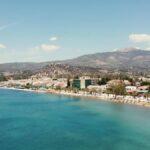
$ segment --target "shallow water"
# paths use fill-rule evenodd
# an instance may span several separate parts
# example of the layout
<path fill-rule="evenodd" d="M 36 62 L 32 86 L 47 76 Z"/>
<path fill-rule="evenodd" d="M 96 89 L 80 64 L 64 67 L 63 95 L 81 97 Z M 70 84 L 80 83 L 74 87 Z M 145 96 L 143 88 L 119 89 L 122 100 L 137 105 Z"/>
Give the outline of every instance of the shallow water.
<path fill-rule="evenodd" d="M 150 150 L 150 109 L 134 106 L 118 104 L 113 103 L 94 100 L 86 100 L 79 98 L 74 98 L 62 96 L 54 95 L 42 94 L 38 94 L 27 92 L 18 91 L 10 90 L 0 90 L 0 150 Z"/>

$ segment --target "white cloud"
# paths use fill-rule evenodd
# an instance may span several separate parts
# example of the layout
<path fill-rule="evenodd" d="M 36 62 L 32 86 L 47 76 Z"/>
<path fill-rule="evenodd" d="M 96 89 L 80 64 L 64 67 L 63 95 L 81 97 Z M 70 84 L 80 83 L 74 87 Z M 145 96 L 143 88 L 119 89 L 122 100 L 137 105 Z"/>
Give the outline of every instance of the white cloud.
<path fill-rule="evenodd" d="M 58 45 L 54 45 L 42 44 L 41 47 L 42 50 L 50 52 L 57 50 L 60 48 Z"/>
<path fill-rule="evenodd" d="M 61 46 L 55 45 L 42 44 L 39 46 L 37 46 L 31 49 L 32 50 L 37 51 L 42 50 L 48 52 L 52 52 L 61 48 L 59 47 Z"/>
<path fill-rule="evenodd" d="M 113 49 L 113 51 L 118 51 L 119 49 L 120 48 L 117 48 Z"/>
<path fill-rule="evenodd" d="M 138 47 L 128 47 L 126 48 L 114 49 L 114 51 L 123 52 L 127 52 L 139 50 L 141 49 Z"/>
<path fill-rule="evenodd" d="M 53 41 L 57 41 L 59 38 L 55 36 L 53 37 L 52 37 L 48 40 Z"/>
<path fill-rule="evenodd" d="M 0 49 L 5 49 L 7 47 L 3 44 L 0 44 Z"/>
<path fill-rule="evenodd" d="M 150 51 L 150 47 L 146 48 L 144 50 Z"/>
<path fill-rule="evenodd" d="M 146 34 L 132 34 L 130 35 L 129 36 L 129 40 L 130 40 L 136 43 L 149 42 L 150 42 L 150 35 Z"/>

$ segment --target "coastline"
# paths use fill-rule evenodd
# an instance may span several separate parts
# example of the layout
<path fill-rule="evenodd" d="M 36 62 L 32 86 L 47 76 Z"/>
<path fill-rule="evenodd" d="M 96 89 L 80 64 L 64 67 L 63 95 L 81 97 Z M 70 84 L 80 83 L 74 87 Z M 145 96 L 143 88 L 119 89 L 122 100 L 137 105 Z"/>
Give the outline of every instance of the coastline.
<path fill-rule="evenodd" d="M 12 90 L 21 91 L 29 92 L 40 93 L 48 93 L 46 91 L 42 90 L 38 90 L 26 89 L 22 89 L 11 87 L 0 87 L 0 89 Z"/>
<path fill-rule="evenodd" d="M 147 99 L 142 97 L 135 97 L 135 98 L 132 96 L 123 96 L 117 95 L 115 98 L 115 95 L 111 94 L 105 94 L 107 93 L 101 94 L 88 94 L 84 92 L 75 93 L 67 91 L 61 90 L 63 91 L 53 90 L 55 89 L 43 90 L 38 90 L 26 89 L 22 89 L 11 87 L 0 87 L 0 89 L 13 90 L 29 92 L 40 93 L 52 94 L 68 96 L 73 97 L 79 97 L 83 98 L 87 99 L 86 98 L 94 100 L 94 99 L 97 100 L 105 101 L 110 102 L 122 104 L 126 104 L 138 106 L 146 107 L 150 108 L 150 98 Z"/>
<path fill-rule="evenodd" d="M 116 97 L 115 99 L 115 95 L 109 94 L 110 95 L 106 94 L 98 94 L 94 95 L 90 94 L 87 95 L 87 94 L 74 93 L 70 92 L 59 91 L 53 90 L 55 91 L 47 92 L 48 93 L 60 95 L 70 96 L 77 97 L 89 98 L 93 100 L 98 100 L 110 102 L 124 104 L 126 104 L 138 106 L 149 107 L 150 109 L 150 97 L 148 100 L 140 98 L 135 98 L 132 96 L 119 96 L 121 95 L 116 96 Z"/>

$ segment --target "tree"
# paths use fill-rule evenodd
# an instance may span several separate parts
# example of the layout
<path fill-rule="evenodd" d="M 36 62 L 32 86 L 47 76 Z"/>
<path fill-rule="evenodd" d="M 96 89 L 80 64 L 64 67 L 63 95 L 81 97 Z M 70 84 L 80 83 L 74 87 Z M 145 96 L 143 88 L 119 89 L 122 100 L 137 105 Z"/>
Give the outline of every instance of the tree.
<path fill-rule="evenodd" d="M 26 89 L 29 89 L 33 86 L 29 83 L 27 83 L 25 86 Z"/>
<path fill-rule="evenodd" d="M 103 77 L 98 83 L 99 85 L 103 85 L 107 84 L 107 83 L 110 79 L 107 77 Z"/>
<path fill-rule="evenodd" d="M 2 74 L 0 74 L 0 82 L 5 81 L 7 81 L 7 78 Z"/>
<path fill-rule="evenodd" d="M 75 74 L 74 79 L 79 79 L 79 77 L 80 76 L 76 75 Z"/>
<path fill-rule="evenodd" d="M 111 93 L 116 95 L 114 96 L 119 95 L 125 95 L 126 94 L 125 85 L 122 83 L 117 83 L 119 84 L 114 84 L 110 85 L 110 87 L 108 89 L 108 93 Z"/>
<path fill-rule="evenodd" d="M 146 81 L 144 81 L 140 84 L 143 86 L 148 85 L 150 86 L 150 82 Z"/>

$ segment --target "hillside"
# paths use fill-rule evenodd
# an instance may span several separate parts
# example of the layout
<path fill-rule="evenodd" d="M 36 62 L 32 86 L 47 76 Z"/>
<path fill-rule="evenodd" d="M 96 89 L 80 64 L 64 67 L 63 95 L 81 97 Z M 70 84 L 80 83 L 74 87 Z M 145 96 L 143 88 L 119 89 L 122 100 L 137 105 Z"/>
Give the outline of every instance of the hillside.
<path fill-rule="evenodd" d="M 145 69 L 150 69 L 150 51 L 146 51 L 137 49 L 133 49 L 135 50 L 125 51 L 121 50 L 123 51 L 108 52 L 92 54 L 82 56 L 74 59 L 64 61 L 61 63 L 64 63 L 75 66 L 87 66 L 97 68 L 109 69 L 110 68 L 120 69 L 123 68 L 130 69 L 134 69 L 134 68 L 138 70 Z"/>
<path fill-rule="evenodd" d="M 36 63 L 30 62 L 20 62 L 20 63 L 18 62 L 16 63 L 10 63 L 0 64 L 0 72 L 14 72 L 21 71 L 30 70 L 34 72 L 35 71 L 37 71 L 41 69 L 45 66 L 49 64 L 49 62 Z"/>
<path fill-rule="evenodd" d="M 61 61 L 52 62 L 32 63 L 33 62 L 27 63 L 14 63 L 0 64 L 0 72 L 12 72 L 30 70 L 36 72 L 46 69 L 45 68 L 48 64 L 50 69 L 51 64 L 57 64 L 62 65 L 62 67 L 65 71 L 65 65 L 69 66 L 75 70 L 75 67 L 80 67 L 80 71 L 81 70 L 85 67 L 89 69 L 86 70 L 90 70 L 89 68 L 101 69 L 106 70 L 111 70 L 115 69 L 120 70 L 127 70 L 141 72 L 150 72 L 150 51 L 146 51 L 138 49 L 132 48 L 128 48 L 120 50 L 111 52 L 105 52 L 93 54 L 85 55 L 73 59 Z"/>

